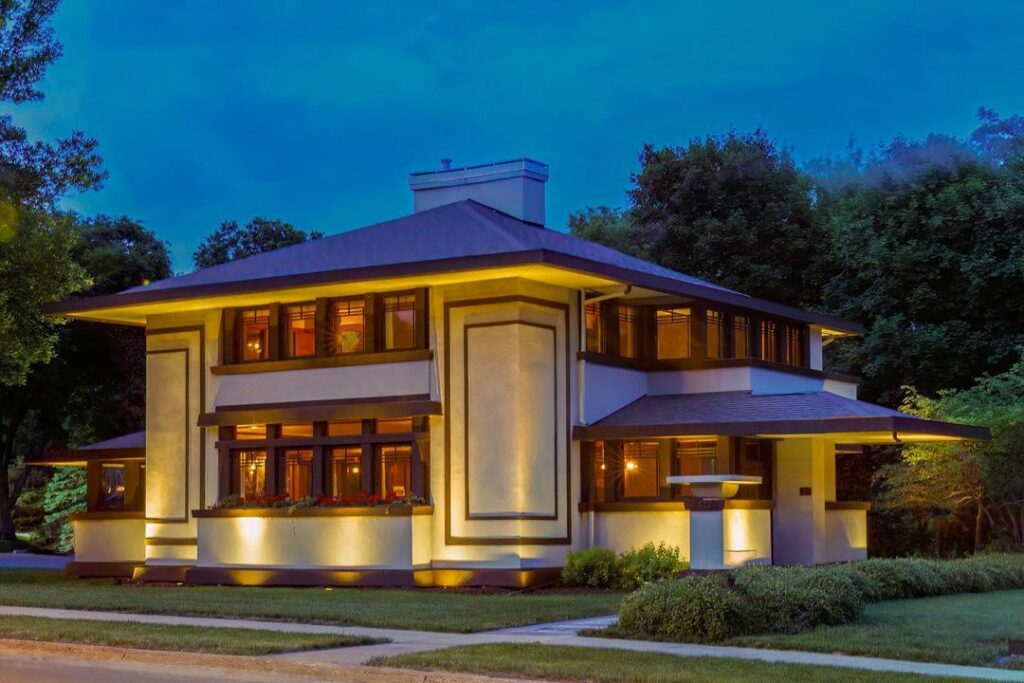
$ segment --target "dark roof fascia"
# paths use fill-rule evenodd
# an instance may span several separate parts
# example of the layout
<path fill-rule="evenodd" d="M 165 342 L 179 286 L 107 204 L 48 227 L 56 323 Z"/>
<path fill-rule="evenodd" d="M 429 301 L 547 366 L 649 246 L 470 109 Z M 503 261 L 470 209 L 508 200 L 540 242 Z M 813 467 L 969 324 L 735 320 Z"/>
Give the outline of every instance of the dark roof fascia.
<path fill-rule="evenodd" d="M 754 310 L 810 324 L 821 325 L 853 334 L 863 334 L 864 329 L 856 323 L 748 296 L 728 290 L 687 282 L 543 249 L 529 250 L 335 270 L 162 289 L 147 290 L 43 304 L 43 312 L 50 314 L 68 313 L 204 296 L 237 294 L 350 280 L 362 280 L 400 275 L 410 276 L 487 267 L 545 263 L 577 271 L 600 275 L 670 294 L 687 296 Z"/>
<path fill-rule="evenodd" d="M 443 412 L 440 402 L 431 400 L 429 395 L 415 395 L 390 397 L 329 400 L 315 400 L 283 403 L 219 406 L 213 411 L 201 414 L 197 422 L 198 427 L 230 426 L 242 424 L 257 424 L 285 422 L 308 422 L 326 420 L 403 417 L 408 416 L 439 415 Z"/>
<path fill-rule="evenodd" d="M 83 449 L 53 452 L 27 456 L 24 464 L 31 465 L 49 465 L 72 464 L 79 462 L 100 461 L 145 460 L 145 448 L 121 448 L 117 449 Z"/>
<path fill-rule="evenodd" d="M 578 426 L 573 428 L 573 440 L 705 435 L 738 436 L 750 436 L 760 434 L 808 434 L 882 432 L 890 433 L 898 440 L 900 431 L 958 438 L 973 441 L 983 441 L 992 438 L 989 429 L 985 427 L 935 421 L 906 416 L 876 416 L 866 417 L 720 422 L 686 423 L 639 425 L 604 425 Z"/>

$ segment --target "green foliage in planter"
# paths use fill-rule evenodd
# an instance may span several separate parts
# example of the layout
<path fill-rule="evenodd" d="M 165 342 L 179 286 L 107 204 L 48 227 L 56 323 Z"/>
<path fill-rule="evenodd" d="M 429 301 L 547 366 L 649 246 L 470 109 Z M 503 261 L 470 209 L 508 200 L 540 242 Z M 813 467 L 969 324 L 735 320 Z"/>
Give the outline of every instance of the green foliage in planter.
<path fill-rule="evenodd" d="M 634 589 L 649 582 L 673 577 L 688 568 L 688 564 L 680 558 L 680 548 L 662 543 L 658 545 L 649 542 L 640 548 L 634 548 L 620 555 L 607 548 L 596 547 L 568 553 L 560 581 L 565 585 L 582 587 Z"/>

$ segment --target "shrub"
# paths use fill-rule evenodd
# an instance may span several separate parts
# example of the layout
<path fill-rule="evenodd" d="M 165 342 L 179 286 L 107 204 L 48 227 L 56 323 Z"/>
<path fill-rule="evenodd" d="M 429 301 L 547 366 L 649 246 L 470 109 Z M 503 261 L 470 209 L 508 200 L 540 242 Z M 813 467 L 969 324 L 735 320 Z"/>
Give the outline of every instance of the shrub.
<path fill-rule="evenodd" d="M 596 588 L 619 588 L 623 586 L 622 561 L 611 549 L 600 547 L 594 547 L 568 553 L 561 575 L 562 583 L 573 586 Z"/>
<path fill-rule="evenodd" d="M 638 549 L 634 548 L 621 555 L 622 573 L 624 581 L 632 587 L 639 587 L 650 582 L 673 577 L 688 568 L 688 564 L 680 559 L 680 551 L 678 547 L 668 545 L 663 542 L 656 546 L 650 542 Z"/>
<path fill-rule="evenodd" d="M 624 599 L 620 608 L 618 625 L 621 630 L 635 636 L 654 639 L 687 642 L 717 642 L 742 633 L 742 626 L 746 618 L 742 611 L 745 607 L 735 593 L 727 587 L 725 576 L 720 575 L 690 575 L 678 580 L 665 580 L 647 584 Z"/>

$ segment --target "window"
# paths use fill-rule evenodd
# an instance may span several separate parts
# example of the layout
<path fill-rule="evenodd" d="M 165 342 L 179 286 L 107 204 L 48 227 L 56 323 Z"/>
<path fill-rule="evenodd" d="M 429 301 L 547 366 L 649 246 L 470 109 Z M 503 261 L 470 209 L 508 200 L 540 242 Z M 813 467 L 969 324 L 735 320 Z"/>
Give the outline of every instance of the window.
<path fill-rule="evenodd" d="M 674 456 L 675 460 L 675 470 L 677 474 L 686 476 L 705 475 L 717 474 L 717 440 L 681 440 L 675 442 Z M 682 485 L 679 493 L 684 496 L 692 495 L 689 485 Z"/>
<path fill-rule="evenodd" d="M 361 471 L 362 449 L 358 445 L 349 447 L 339 447 L 331 449 L 330 456 L 331 490 L 333 496 L 338 497 L 346 496 L 353 497 L 357 496 L 362 489 L 361 482 Z"/>
<path fill-rule="evenodd" d="M 601 312 L 601 304 L 599 302 L 586 305 L 585 312 L 586 334 L 586 347 L 588 352 L 601 353 L 603 350 L 603 318 Z"/>
<path fill-rule="evenodd" d="M 805 355 L 805 330 L 802 326 L 790 325 L 786 325 L 786 355 L 785 362 L 791 365 L 798 366 L 803 366 L 806 364 Z"/>
<path fill-rule="evenodd" d="M 295 424 L 281 424 L 281 438 L 304 438 L 313 436 L 313 423 L 297 423 Z"/>
<path fill-rule="evenodd" d="M 362 424 L 360 420 L 347 420 L 343 421 L 328 422 L 328 436 L 354 436 L 362 434 Z"/>
<path fill-rule="evenodd" d="M 623 442 L 623 461 L 624 498 L 656 497 L 659 495 L 659 478 L 658 474 L 659 447 L 658 442 Z"/>
<path fill-rule="evenodd" d="M 733 322 L 734 350 L 733 358 L 752 358 L 750 338 L 750 318 L 742 315 L 733 315 Z"/>
<path fill-rule="evenodd" d="M 365 303 L 363 298 L 350 298 L 331 302 L 332 333 L 328 346 L 328 353 L 334 355 L 365 352 Z"/>
<path fill-rule="evenodd" d="M 283 478 L 281 491 L 286 494 L 293 500 L 298 500 L 310 496 L 312 488 L 312 462 L 313 454 L 311 449 L 288 449 L 283 452 Z"/>
<path fill-rule="evenodd" d="M 778 344 L 777 325 L 774 321 L 768 320 L 762 320 L 760 326 L 761 355 L 761 359 L 768 361 L 779 361 Z"/>
<path fill-rule="evenodd" d="M 665 359 L 689 358 L 691 354 L 691 345 L 690 308 L 672 308 L 670 309 L 657 309 L 656 317 L 657 359 Z"/>
<path fill-rule="evenodd" d="M 382 434 L 408 433 L 414 431 L 413 419 L 410 417 L 406 418 L 384 418 L 376 420 L 376 434 Z"/>
<path fill-rule="evenodd" d="M 107 510 L 121 510 L 125 508 L 125 469 L 123 465 L 111 464 L 102 464 L 101 492 L 100 509 Z"/>
<path fill-rule="evenodd" d="M 636 308 L 631 306 L 618 305 L 619 355 L 627 358 L 637 358 L 637 328 L 638 312 Z"/>
<path fill-rule="evenodd" d="M 265 450 L 244 450 L 236 452 L 235 484 L 235 493 L 245 499 L 251 499 L 266 495 L 266 486 L 265 481 L 267 455 Z"/>
<path fill-rule="evenodd" d="M 750 499 L 771 500 L 773 496 L 772 492 L 773 486 L 772 480 L 773 470 L 772 443 L 768 441 L 743 441 L 738 453 L 737 473 L 741 475 L 758 476 L 762 478 L 762 483 L 758 486 L 749 485 L 740 487 L 736 497 L 742 499 Z"/>
<path fill-rule="evenodd" d="M 239 425 L 235 427 L 235 440 L 266 440 L 266 425 Z"/>
<path fill-rule="evenodd" d="M 595 446 L 594 470 L 593 474 L 595 482 L 595 502 L 605 502 L 605 489 L 606 467 L 604 441 L 596 441 Z"/>
<path fill-rule="evenodd" d="M 269 358 L 269 330 L 270 312 L 268 308 L 240 310 L 241 345 L 240 354 L 242 361 L 264 360 Z"/>
<path fill-rule="evenodd" d="M 286 345 L 285 356 L 290 358 L 315 356 L 316 352 L 316 331 L 315 327 L 316 309 L 315 304 L 299 304 L 284 307 L 283 312 Z"/>
<path fill-rule="evenodd" d="M 416 296 L 412 294 L 382 296 L 382 307 L 384 335 L 384 350 L 412 349 L 416 347 Z"/>
<path fill-rule="evenodd" d="M 725 341 L 726 337 L 725 332 L 725 316 L 723 312 L 718 310 L 708 309 L 706 312 L 706 354 L 708 358 L 717 359 L 721 359 L 726 357 Z"/>
<path fill-rule="evenodd" d="M 379 490 L 380 495 L 385 496 L 393 495 L 401 497 L 412 494 L 411 479 L 411 444 L 397 444 L 391 445 L 379 446 L 380 467 Z"/>

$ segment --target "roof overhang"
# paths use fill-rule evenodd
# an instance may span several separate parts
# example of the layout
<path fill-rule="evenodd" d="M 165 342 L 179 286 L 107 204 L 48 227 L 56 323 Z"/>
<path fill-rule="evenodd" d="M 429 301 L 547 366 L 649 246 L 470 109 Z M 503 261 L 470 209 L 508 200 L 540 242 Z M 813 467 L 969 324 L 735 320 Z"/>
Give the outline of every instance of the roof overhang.
<path fill-rule="evenodd" d="M 81 448 L 47 452 L 26 457 L 25 464 L 35 466 L 86 466 L 89 462 L 132 461 L 144 460 L 146 451 L 145 446 L 145 431 L 140 431 L 89 445 Z"/>
<path fill-rule="evenodd" d="M 384 397 L 371 399 L 312 401 L 264 404 L 219 406 L 212 412 L 201 414 L 198 421 L 200 427 L 232 426 L 246 424 L 291 423 L 320 421 L 382 418 L 434 415 L 441 414 L 441 402 L 431 400 L 428 395 Z"/>

